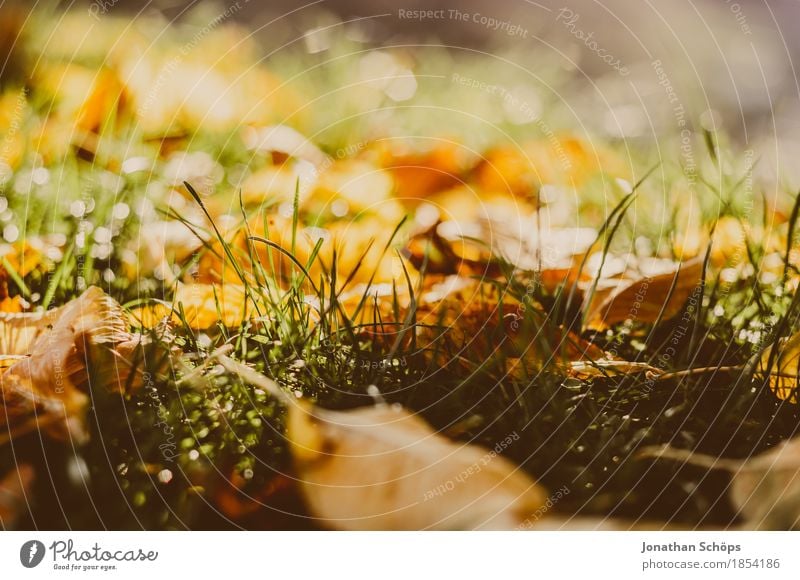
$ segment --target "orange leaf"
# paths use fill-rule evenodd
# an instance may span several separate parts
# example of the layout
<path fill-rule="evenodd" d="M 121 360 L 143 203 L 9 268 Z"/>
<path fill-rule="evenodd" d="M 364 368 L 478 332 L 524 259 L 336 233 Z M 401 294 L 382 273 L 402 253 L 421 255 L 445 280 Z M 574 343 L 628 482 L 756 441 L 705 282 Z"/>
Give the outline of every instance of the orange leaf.
<path fill-rule="evenodd" d="M 676 271 L 630 281 L 622 281 L 619 285 L 600 300 L 594 299 L 585 309 L 586 326 L 596 330 L 601 330 L 629 319 L 644 322 L 654 322 L 660 318 L 666 320 L 677 315 L 692 296 L 700 288 L 703 264 L 702 258 L 697 258 L 683 263 Z M 695 296 L 693 300 L 698 301 L 700 296 Z"/>

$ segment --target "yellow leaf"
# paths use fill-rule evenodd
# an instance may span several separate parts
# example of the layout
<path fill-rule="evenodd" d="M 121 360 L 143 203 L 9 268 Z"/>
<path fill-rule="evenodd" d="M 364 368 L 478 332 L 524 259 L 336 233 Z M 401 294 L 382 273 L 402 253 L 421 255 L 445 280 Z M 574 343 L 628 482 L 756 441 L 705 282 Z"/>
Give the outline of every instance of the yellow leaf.
<path fill-rule="evenodd" d="M 168 317 L 175 324 L 180 324 L 179 306 L 183 308 L 184 316 L 190 327 L 196 330 L 207 330 L 220 322 L 225 326 L 231 328 L 238 327 L 250 314 L 243 285 L 230 283 L 214 284 L 188 284 L 178 283 L 174 299 L 174 308 L 162 304 L 135 309 L 132 313 L 133 320 L 145 328 L 152 328 Z"/>
<path fill-rule="evenodd" d="M 763 352 L 759 360 L 756 374 L 762 378 L 768 378 L 771 390 L 779 399 L 798 404 L 798 378 L 800 371 L 800 332 L 788 338 L 781 339 L 777 345 L 772 345 Z"/>

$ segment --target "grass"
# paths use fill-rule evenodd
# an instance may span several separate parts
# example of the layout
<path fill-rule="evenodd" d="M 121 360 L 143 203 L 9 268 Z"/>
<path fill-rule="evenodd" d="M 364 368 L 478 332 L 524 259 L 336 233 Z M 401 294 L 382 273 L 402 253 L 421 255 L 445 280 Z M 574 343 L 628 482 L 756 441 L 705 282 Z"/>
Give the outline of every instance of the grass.
<path fill-rule="evenodd" d="M 723 475 L 637 459 L 635 450 L 645 445 L 667 443 L 727 457 L 746 457 L 794 434 L 799 418 L 795 407 L 779 403 L 747 373 L 723 371 L 648 383 L 639 377 L 606 377 L 587 382 L 566 378 L 552 359 L 528 377 L 509 377 L 505 360 L 513 351 L 488 330 L 484 352 L 471 352 L 468 360 L 451 352 L 431 358 L 414 347 L 413 341 L 397 340 L 392 347 L 358 337 L 364 326 L 341 318 L 341 310 L 327 310 L 327 322 L 310 335 L 296 313 L 305 311 L 301 284 L 295 284 L 273 305 L 274 318 L 257 328 L 221 329 L 204 349 L 187 323 L 173 330 L 174 336 L 153 336 L 157 348 L 142 361 L 155 382 L 128 398 L 94 392 L 91 444 L 79 454 L 90 468 L 92 497 L 100 516 L 86 510 L 84 501 L 63 502 L 59 509 L 38 498 L 29 524 L 60 525 L 61 517 L 72 526 L 147 527 L 215 527 L 232 525 L 209 505 L 208 496 L 225 492 L 225 479 L 237 473 L 255 498 L 288 468 L 280 405 L 219 369 L 203 376 L 192 372 L 221 344 L 235 344 L 235 355 L 281 383 L 326 407 L 347 408 L 371 403 L 366 387 L 373 384 L 386 400 L 418 410 L 436 427 L 463 440 L 492 445 L 515 431 L 521 438 L 507 453 L 552 489 L 567 485 L 571 491 L 558 511 L 676 521 L 688 525 L 725 525 L 735 518 L 731 507 L 719 499 L 727 482 Z M 705 317 L 696 321 L 697 348 L 682 350 L 667 369 L 746 365 L 757 349 L 740 342 L 737 330 L 774 316 L 780 304 L 786 310 L 776 327 L 776 336 L 796 326 L 797 306 L 761 290 L 763 308 L 750 287 L 729 288 L 722 296 L 718 280 L 706 287 Z M 599 344 L 617 342 L 619 354 L 629 360 L 655 361 L 674 330 L 674 322 L 664 321 L 652 328 L 631 328 L 622 340 L 615 333 L 592 337 Z M 60 495 L 73 496 L 74 481 L 63 481 L 71 467 L 53 465 L 55 443 L 43 443 L 34 435 L 17 444 L 18 455 L 42 450 Z M 163 368 L 164 349 L 173 344 L 189 353 L 185 368 Z M 564 318 L 532 320 L 523 332 L 535 337 L 538 323 L 553 328 L 570 321 Z M 243 525 L 287 525 L 273 514 Z M 717 306 L 743 314 L 733 319 L 708 315 Z M 165 468 L 178 480 L 167 486 L 159 485 L 157 476 Z M 336 293 L 323 279 L 317 290 L 321 300 Z M 296 504 L 297 498 L 278 497 L 275 509 Z M 166 463 L 164 453 L 174 442 L 176 459 Z M 518 280 L 506 289 L 520 298 Z M 459 345 L 435 344 L 427 348 L 457 349 Z M 544 304 L 564 297 L 535 296 Z M 262 286 L 248 290 L 265 298 Z M 632 346 L 637 337 L 645 347 L 641 350 Z M 431 360 L 451 361 L 440 368 Z M 35 498 L 50 496 L 40 488 Z M 307 520 L 288 523 L 305 527 Z M 55 280 L 70 279 L 64 271 Z"/>
<path fill-rule="evenodd" d="M 664 364 L 658 363 L 678 324 L 674 319 L 586 336 L 599 345 L 612 345 L 625 360 L 645 361 L 670 371 L 703 366 L 721 369 L 654 380 L 639 375 L 578 380 L 565 375 L 554 332 L 564 325 L 579 326 L 563 287 L 551 295 L 538 286 L 530 302 L 565 305 L 525 317 L 516 346 L 493 321 L 498 312 L 487 314 L 481 340 L 468 343 L 469 356 L 460 356 L 463 345 L 443 337 L 419 348 L 412 307 L 396 341 L 372 340 L 363 332 L 381 325 L 379 319 L 365 325 L 345 316 L 334 300 L 310 332 L 305 297 L 311 286 L 306 266 L 294 262 L 302 276 L 276 297 L 272 286 L 257 284 L 268 272 L 251 276 L 239 271 L 251 301 L 269 305 L 270 316 L 257 325 L 247 323 L 237 329 L 218 328 L 203 345 L 187 322 L 153 338 L 153 345 L 141 362 L 153 381 L 128 398 L 94 392 L 91 442 L 79 454 L 92 474 L 87 492 L 66 479 L 71 466 L 54 464 L 54 445 L 33 435 L 16 446 L 18 454 L 40 453 L 57 479 L 36 484 L 60 490 L 53 500 L 40 488 L 29 525 L 51 525 L 166 528 L 247 526 L 314 527 L 310 520 L 282 515 L 276 510 L 303 511 L 292 491 L 281 488 L 282 473 L 290 472 L 281 404 L 207 361 L 217 347 L 233 345 L 233 354 L 291 390 L 330 408 L 349 408 L 372 403 L 375 395 L 421 412 L 434 426 L 456 438 L 489 446 L 515 432 L 521 437 L 506 453 L 552 490 L 565 485 L 571 490 L 558 507 L 558 512 L 659 520 L 688 525 L 724 526 L 735 522 L 735 511 L 723 498 L 726 475 L 636 457 L 640 447 L 666 443 L 724 457 L 745 458 L 795 434 L 799 418 L 796 406 L 781 403 L 753 377 L 751 360 L 760 347 L 740 340 L 740 331 L 778 318 L 768 343 L 797 327 L 797 299 L 744 283 L 725 285 L 718 278 L 706 284 L 702 304 L 691 330 L 692 348 L 682 348 Z M 507 358 L 521 355 L 518 345 L 554 354 L 524 376 L 509 376 Z M 525 300 L 525 274 L 517 272 L 497 285 L 510 297 Z M 335 278 L 321 279 L 313 290 L 322 305 L 338 293 Z M 179 366 L 165 366 L 167 349 L 173 345 L 185 351 Z M 91 499 L 98 513 L 86 510 L 84 500 L 64 502 L 54 511 L 52 503 L 64 497 Z M 253 508 L 249 496 L 269 506 L 244 517 L 228 517 Z M 157 477 L 167 468 L 174 479 L 167 487 Z M 76 273 L 62 267 L 54 285 Z M 225 243 L 230 260 L 242 260 Z M 620 203 L 618 226 L 629 198 Z M 719 307 L 738 316 L 714 315 Z M 241 493 L 230 488 L 230 479 L 241 485 Z M 279 490 L 265 499 L 262 494 L 273 487 Z M 235 504 L 220 515 L 218 505 Z M 616 227 L 610 227 L 607 249 Z"/>

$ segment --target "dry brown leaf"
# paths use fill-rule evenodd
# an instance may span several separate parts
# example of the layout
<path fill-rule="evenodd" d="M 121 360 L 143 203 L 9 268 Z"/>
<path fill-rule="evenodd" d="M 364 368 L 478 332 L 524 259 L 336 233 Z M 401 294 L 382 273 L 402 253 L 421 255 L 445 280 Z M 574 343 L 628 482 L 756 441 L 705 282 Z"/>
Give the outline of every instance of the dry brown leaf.
<path fill-rule="evenodd" d="M 23 359 L 28 357 L 25 355 L 0 355 L 0 371 L 4 371 Z"/>
<path fill-rule="evenodd" d="M 458 361 L 469 366 L 476 364 L 475 353 L 487 355 L 502 346 L 509 357 L 508 372 L 518 378 L 528 378 L 544 365 L 553 362 L 607 359 L 608 355 L 600 348 L 563 327 L 545 323 L 526 324 L 525 320 L 535 317 L 537 311 L 542 319 L 545 315 L 541 305 L 532 301 L 522 304 L 494 283 L 456 276 L 448 276 L 420 296 L 416 313 L 418 345 L 423 347 L 435 341 L 442 341 L 447 348 L 431 349 L 441 357 L 437 362 L 443 365 L 452 362 L 445 357 L 455 352 Z"/>
<path fill-rule="evenodd" d="M 490 275 L 495 276 L 501 273 L 498 263 L 492 255 L 490 249 L 470 240 L 464 239 L 462 235 L 447 239 L 441 235 L 443 225 L 458 225 L 451 222 L 438 222 L 429 228 L 412 236 L 408 241 L 403 252 L 413 266 L 420 272 L 424 267 L 425 272 L 431 274 L 444 274 L 451 275 L 456 274 L 465 276 L 476 275 Z"/>
<path fill-rule="evenodd" d="M 412 236 L 407 243 L 405 253 L 411 263 L 419 270 L 424 263 L 427 273 L 493 276 L 502 279 L 504 274 L 503 261 L 519 270 L 532 273 L 536 282 L 549 292 L 554 292 L 560 287 L 571 288 L 579 280 L 589 281 L 588 273 L 579 271 L 580 259 L 593 245 L 597 237 L 596 231 L 586 228 L 531 228 L 536 219 L 533 214 L 502 220 L 483 218 L 476 222 L 462 223 L 454 221 L 438 222 L 429 228 Z"/>
<path fill-rule="evenodd" d="M 0 313 L 0 352 L 5 356 L 26 356 L 30 353 L 32 345 L 39 336 L 49 331 L 50 327 L 56 322 L 62 313 L 62 309 L 54 309 L 46 311 L 13 313 Z"/>
<path fill-rule="evenodd" d="M 788 401 L 794 404 L 798 404 L 798 379 L 800 371 L 800 332 L 787 338 L 783 339 L 764 350 L 759 360 L 755 375 L 762 378 L 768 378 L 770 387 L 773 392 L 779 399 Z"/>
<path fill-rule="evenodd" d="M 343 412 L 294 405 L 289 408 L 288 437 L 305 497 L 312 511 L 327 527 L 348 530 L 489 529 L 512 529 L 547 501 L 547 493 L 519 468 L 492 451 L 451 441 L 439 435 L 422 419 L 404 410 L 378 407 L 364 408 Z"/>
<path fill-rule="evenodd" d="M 214 494 L 214 503 L 226 517 L 236 520 L 240 520 L 265 508 L 272 497 L 289 489 L 293 489 L 293 482 L 287 476 L 280 474 L 273 477 L 262 487 L 255 489 L 247 489 L 249 481 L 232 469 L 230 474 L 223 477 Z"/>
<path fill-rule="evenodd" d="M 702 257 L 682 263 L 675 271 L 629 281 L 621 281 L 619 286 L 600 299 L 593 299 L 585 309 L 586 326 L 591 329 L 602 330 L 629 319 L 644 322 L 654 322 L 660 318 L 667 320 L 677 315 L 687 301 L 700 285 L 702 277 L 703 265 Z"/>
<path fill-rule="evenodd" d="M 3 354 L 24 356 L 0 375 L 3 411 L 0 415 L 0 426 L 5 426 L 8 432 L 0 434 L 0 442 L 18 434 L 41 428 L 55 437 L 86 437 L 82 419 L 90 397 L 86 393 L 90 377 L 89 362 L 93 376 L 97 376 L 105 388 L 114 389 L 127 383 L 131 367 L 127 361 L 136 346 L 120 306 L 99 288 L 91 287 L 80 296 L 62 307 L 41 313 L 4 315 L 0 320 Z"/>

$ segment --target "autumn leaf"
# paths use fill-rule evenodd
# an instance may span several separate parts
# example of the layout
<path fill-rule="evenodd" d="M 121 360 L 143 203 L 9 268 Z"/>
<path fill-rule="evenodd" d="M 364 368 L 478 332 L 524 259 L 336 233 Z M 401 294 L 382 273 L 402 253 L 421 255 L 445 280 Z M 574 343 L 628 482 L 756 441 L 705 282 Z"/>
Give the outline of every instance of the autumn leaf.
<path fill-rule="evenodd" d="M 131 313 L 133 322 L 145 328 L 153 328 L 165 319 L 175 324 L 181 324 L 179 308 L 183 308 L 183 316 L 192 329 L 207 330 L 219 323 L 227 327 L 238 327 L 249 315 L 252 308 L 248 308 L 244 285 L 231 283 L 211 284 L 203 284 L 199 283 L 189 284 L 178 283 L 174 298 L 174 307 L 160 304 L 138 308 Z"/>
<path fill-rule="evenodd" d="M 743 529 L 768 530 L 800 530 L 800 438 L 795 438 L 783 442 L 769 450 L 744 460 L 720 458 L 666 446 L 644 449 L 641 456 L 678 461 L 712 470 L 722 470 L 730 473 L 729 499 L 743 520 Z"/>
<path fill-rule="evenodd" d="M 446 224 L 438 222 L 431 227 L 412 236 L 408 241 L 404 250 L 404 255 L 418 271 L 424 270 L 431 274 L 457 274 L 466 276 L 483 274 L 496 275 L 500 274 L 500 269 L 495 258 L 492 254 L 489 247 L 482 247 L 473 241 L 462 239 L 445 239 L 441 234 L 441 227 Z"/>
<path fill-rule="evenodd" d="M 389 154 L 384 166 L 391 171 L 397 187 L 396 196 L 407 204 L 411 204 L 427 197 L 433 193 L 453 187 L 464 180 L 466 172 L 475 167 L 478 157 L 467 148 L 455 142 L 442 139 L 435 147 L 425 151 L 416 151 L 404 153 L 395 151 Z"/>
<path fill-rule="evenodd" d="M 676 270 L 648 277 L 641 278 L 630 281 L 621 281 L 617 287 L 599 300 L 593 298 L 585 308 L 585 323 L 587 327 L 596 330 L 601 330 L 629 319 L 649 323 L 655 322 L 660 319 L 667 320 L 677 315 L 700 285 L 702 280 L 703 262 L 700 257 L 680 264 Z"/>
<path fill-rule="evenodd" d="M 88 389 L 91 378 L 96 376 L 99 387 L 114 390 L 126 384 L 130 374 L 130 359 L 137 342 L 130 333 L 120 306 L 97 287 L 90 287 L 79 297 L 59 308 L 39 313 L 6 314 L 0 317 L 0 346 L 5 354 L 23 357 L 8 368 L 0 377 L 3 411 L 0 417 L 0 426 L 6 426 L 8 432 L 0 435 L 0 442 L 16 435 L 40 428 L 59 439 L 70 435 L 82 440 L 86 435 L 82 417 L 89 403 Z"/>
<path fill-rule="evenodd" d="M 427 529 L 511 529 L 545 502 L 548 495 L 517 467 L 493 451 L 451 441 L 439 435 L 422 419 L 404 410 L 381 407 L 363 408 L 344 412 L 294 405 L 289 408 L 287 437 L 292 448 L 297 472 L 307 501 L 313 512 L 329 527 L 348 530 Z"/>
<path fill-rule="evenodd" d="M 436 433 L 423 419 L 403 409 L 380 406 L 344 411 L 331 411 L 298 401 L 280 389 L 277 384 L 242 364 L 220 355 L 220 362 L 230 371 L 279 398 L 288 408 L 287 437 L 292 453 L 297 477 L 310 509 L 327 527 L 346 530 L 449 529 L 512 529 L 547 501 L 547 493 L 517 466 L 501 456 L 499 452 L 510 444 L 511 435 L 493 450 L 451 441 Z"/>
<path fill-rule="evenodd" d="M 266 484 L 256 490 L 248 489 L 248 480 L 232 469 L 229 475 L 219 474 L 221 481 L 214 493 L 214 503 L 227 517 L 236 520 L 240 520 L 265 508 L 275 496 L 294 489 L 292 480 L 287 476 L 282 474 L 276 475 L 268 480 Z"/>
<path fill-rule="evenodd" d="M 783 530 L 791 529 L 795 530 L 800 529 L 800 440 L 793 439 L 784 442 L 772 449 L 746 461 L 740 468 L 733 472 L 733 483 L 730 490 L 731 498 L 744 518 L 749 529 Z"/>
<path fill-rule="evenodd" d="M 800 332 L 787 338 L 781 339 L 775 344 L 765 349 L 758 361 L 755 375 L 762 379 L 767 378 L 772 391 L 780 400 L 784 400 L 794 404 L 798 404 L 798 377 L 800 377 Z"/>

